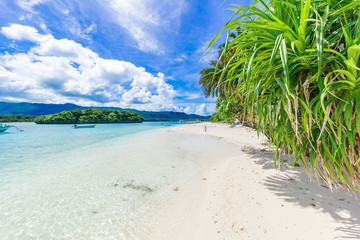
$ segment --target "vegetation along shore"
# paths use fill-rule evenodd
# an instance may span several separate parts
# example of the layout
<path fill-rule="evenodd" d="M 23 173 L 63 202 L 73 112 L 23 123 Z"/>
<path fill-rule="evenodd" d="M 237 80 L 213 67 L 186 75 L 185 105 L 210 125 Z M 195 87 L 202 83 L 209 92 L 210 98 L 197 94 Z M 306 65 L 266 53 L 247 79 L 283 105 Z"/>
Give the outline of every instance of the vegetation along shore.
<path fill-rule="evenodd" d="M 34 122 L 37 116 L 25 115 L 8 115 L 0 114 L 0 122 Z"/>
<path fill-rule="evenodd" d="M 226 42 L 220 46 L 218 59 L 210 63 L 211 67 L 201 72 L 200 84 L 207 96 L 217 96 L 217 112 L 213 119 L 229 121 L 236 118 L 245 123 L 256 126 L 257 130 L 265 134 L 276 149 L 275 165 L 279 166 L 281 152 L 293 153 L 295 159 L 293 165 L 301 162 L 306 171 L 327 182 L 330 187 L 341 187 L 360 191 L 360 76 L 360 24 L 359 11 L 360 1 L 311 1 L 257 0 L 250 6 L 234 5 L 232 10 L 236 13 L 207 47 L 213 51 L 221 33 L 228 32 Z"/>
<path fill-rule="evenodd" d="M 70 111 L 78 109 L 96 109 L 115 110 L 122 111 L 122 110 L 134 112 L 140 114 L 144 119 L 144 121 L 170 121 L 189 120 L 187 121 L 196 120 L 208 120 L 210 116 L 202 116 L 194 114 L 187 114 L 183 112 L 163 111 L 141 111 L 134 109 L 125 109 L 113 107 L 88 107 L 72 104 L 51 104 L 29 103 L 18 103 L 0 102 L 0 113 L 2 117 L 2 122 L 16 122 L 10 120 L 17 119 L 23 119 L 23 116 L 29 116 L 28 122 L 33 122 L 36 117 L 38 116 L 55 114 L 66 110 Z"/>
<path fill-rule="evenodd" d="M 98 123 L 134 123 L 143 122 L 144 118 L 140 115 L 136 113 L 129 111 L 104 110 L 102 109 L 85 109 L 81 110 L 77 109 L 73 111 L 65 111 L 55 114 L 36 117 L 35 122 L 38 124 L 75 124 Z"/>

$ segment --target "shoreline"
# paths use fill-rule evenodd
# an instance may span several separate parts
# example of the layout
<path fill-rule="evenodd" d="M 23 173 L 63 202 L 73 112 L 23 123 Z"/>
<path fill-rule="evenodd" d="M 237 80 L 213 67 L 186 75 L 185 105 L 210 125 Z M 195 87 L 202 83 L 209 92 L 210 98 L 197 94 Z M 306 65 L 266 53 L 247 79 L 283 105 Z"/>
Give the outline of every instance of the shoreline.
<path fill-rule="evenodd" d="M 11 151 L 13 158 L 28 159 L 29 163 L 10 164 L 0 177 L 4 184 L 1 190 L 4 196 L 1 206 L 3 226 L 0 230 L 5 239 L 28 239 L 30 235 L 50 234 L 48 238 L 61 238 L 66 232 L 78 239 L 93 237 L 119 239 L 193 240 L 284 239 L 329 239 L 360 238 L 360 216 L 359 203 L 355 198 L 340 191 L 332 193 L 327 187 L 311 181 L 301 168 L 290 168 L 288 162 L 282 161 L 282 171 L 275 171 L 273 161 L 273 153 L 265 138 L 259 138 L 254 130 L 239 126 L 232 128 L 223 124 L 202 123 L 161 128 L 152 127 L 131 131 L 126 128 L 118 128 L 115 134 L 114 128 L 89 130 L 97 138 L 91 138 L 85 131 L 75 132 L 67 128 L 40 128 L 44 131 L 25 131 L 24 135 L 8 135 L 23 143 L 20 151 Z M 55 143 L 62 139 L 68 139 L 69 134 L 78 133 L 78 145 L 62 145 L 55 153 L 50 140 L 44 144 L 49 129 L 52 129 Z M 57 233 L 43 232 L 45 227 L 50 228 L 53 220 Z M 39 155 L 34 146 L 42 146 L 43 155 Z M 25 225 L 26 221 L 39 223 L 34 225 Z M 22 231 L 21 236 L 17 233 L 18 228 Z M 7 147 L 16 146 L 10 142 Z M 203 131 L 206 124 L 207 132 Z"/>
<path fill-rule="evenodd" d="M 172 130 L 178 132 L 207 136 L 237 145 L 243 152 L 235 158 L 220 160 L 208 170 L 205 176 L 207 185 L 200 191 L 198 199 L 191 210 L 191 214 L 187 217 L 176 239 L 224 239 L 228 240 L 239 239 L 339 239 L 360 237 L 360 213 L 359 202 L 352 194 L 339 190 L 331 191 L 325 184 L 310 178 L 301 167 L 291 167 L 289 159 L 282 159 L 282 165 L 280 170 L 275 170 L 274 161 L 274 154 L 269 144 L 264 137 L 258 138 L 255 130 L 240 125 L 230 129 L 228 124 L 206 123 L 174 126 Z M 207 131 L 203 130 L 207 126 Z"/>
<path fill-rule="evenodd" d="M 2 149 L 8 163 L 0 174 L 1 187 L 0 192 L 4 197 L 0 203 L 1 221 L 0 235 L 5 239 L 27 239 L 35 237 L 41 239 L 61 238 L 67 236 L 76 239 L 89 239 L 93 238 L 106 239 L 173 239 L 174 233 L 180 232 L 182 226 L 193 212 L 193 207 L 205 193 L 206 182 L 202 180 L 204 171 L 219 159 L 231 157 L 238 154 L 240 150 L 234 146 L 211 138 L 180 133 L 151 124 L 144 128 L 121 126 L 85 131 L 74 131 L 67 127 L 34 127 L 28 123 L 24 134 L 9 134 L 9 141 L 2 145 Z M 68 142 L 69 136 L 77 142 Z M 45 229 L 56 229 L 51 233 Z M 64 140 L 65 144 L 56 145 Z M 20 159 L 16 163 L 13 159 Z"/>

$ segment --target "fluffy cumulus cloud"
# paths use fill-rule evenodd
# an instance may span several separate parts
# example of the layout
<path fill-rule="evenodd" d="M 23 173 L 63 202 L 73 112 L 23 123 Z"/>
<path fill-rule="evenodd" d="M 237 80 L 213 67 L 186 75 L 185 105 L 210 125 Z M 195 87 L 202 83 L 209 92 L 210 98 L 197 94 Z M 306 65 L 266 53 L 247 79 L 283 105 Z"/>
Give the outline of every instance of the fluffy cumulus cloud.
<path fill-rule="evenodd" d="M 16 24 L 11 24 L 10 26 L 1 28 L 1 33 L 13 41 L 28 41 L 34 44 L 27 52 L 11 54 L 7 53 L 0 55 L 0 99 L 14 101 L 24 101 L 50 103 L 72 103 L 90 106 L 114 106 L 147 110 L 174 110 L 173 104 L 176 93 L 172 86 L 166 82 L 165 77 L 161 72 L 154 76 L 143 68 L 137 67 L 132 63 L 116 60 L 101 58 L 93 51 L 69 39 L 55 39 L 51 34 L 40 34 L 35 28 Z"/>
<path fill-rule="evenodd" d="M 176 110 L 183 112 L 184 112 L 188 114 L 195 114 L 204 116 L 208 116 L 211 115 L 216 112 L 216 104 L 214 103 L 204 103 L 200 104 L 190 104 L 190 105 L 185 107 L 181 107 Z"/>
<path fill-rule="evenodd" d="M 126 29 L 130 35 L 136 42 L 138 47 L 141 51 L 159 54 L 164 52 L 163 46 L 159 42 L 157 35 L 161 34 L 166 29 L 174 29 L 179 24 L 182 13 L 186 10 L 186 0 L 169 1 L 147 0 L 105 0 L 105 4 L 115 20 L 117 24 Z"/>

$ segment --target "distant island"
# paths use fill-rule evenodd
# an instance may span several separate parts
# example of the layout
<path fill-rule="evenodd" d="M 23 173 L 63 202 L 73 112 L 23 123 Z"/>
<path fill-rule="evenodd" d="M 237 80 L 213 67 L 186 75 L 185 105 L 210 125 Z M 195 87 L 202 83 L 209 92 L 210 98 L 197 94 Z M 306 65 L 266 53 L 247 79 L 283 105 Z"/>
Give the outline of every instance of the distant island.
<path fill-rule="evenodd" d="M 122 110 L 131 111 L 137 113 L 143 117 L 145 121 L 177 121 L 182 120 L 189 121 L 198 120 L 202 121 L 207 120 L 211 117 L 209 116 L 202 116 L 194 114 L 187 114 L 183 112 L 163 111 L 156 112 L 154 111 L 143 111 L 132 109 L 126 109 L 111 107 L 86 107 L 73 104 L 53 104 L 31 103 L 21 102 L 23 103 L 0 102 L 0 117 L 2 116 L 2 120 L 0 119 L 0 122 L 21 122 L 31 122 L 35 121 L 30 119 L 35 119 L 36 117 L 31 118 L 31 116 L 39 116 L 44 115 L 55 114 L 67 110 L 71 111 L 77 109 L 95 109 L 118 110 Z M 14 120 L 16 121 L 7 121 L 8 119 Z M 27 116 L 26 118 L 23 116 Z"/>
<path fill-rule="evenodd" d="M 35 119 L 35 123 L 40 124 L 77 124 L 100 123 L 139 123 L 144 121 L 144 118 L 140 115 L 131 111 L 117 110 L 94 109 L 90 108 L 91 109 L 78 109 L 70 111 L 66 110 L 59 113 L 49 115 L 39 116 Z"/>

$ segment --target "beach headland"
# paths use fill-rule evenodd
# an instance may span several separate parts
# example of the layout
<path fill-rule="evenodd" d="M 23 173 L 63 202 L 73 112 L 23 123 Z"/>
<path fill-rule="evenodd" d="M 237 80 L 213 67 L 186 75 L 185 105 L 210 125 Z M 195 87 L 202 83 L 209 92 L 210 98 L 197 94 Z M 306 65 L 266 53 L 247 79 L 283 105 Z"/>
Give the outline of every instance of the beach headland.
<path fill-rule="evenodd" d="M 177 239 L 194 239 L 198 240 L 221 239 L 232 240 L 243 239 L 300 239 L 360 239 L 360 203 L 352 194 L 339 190 L 332 191 L 323 183 L 317 181 L 314 176 L 311 180 L 301 167 L 291 167 L 290 160 L 284 156 L 280 170 L 276 170 L 274 164 L 274 154 L 271 147 L 265 137 L 258 137 L 255 130 L 240 125 L 233 128 L 223 124 L 203 122 L 203 123 L 176 126 L 171 130 L 188 134 L 204 135 L 234 144 L 241 148 L 241 153 L 237 156 L 230 159 L 221 159 L 200 177 L 204 183 L 198 191 L 199 196 L 189 212 L 177 234 Z"/>

